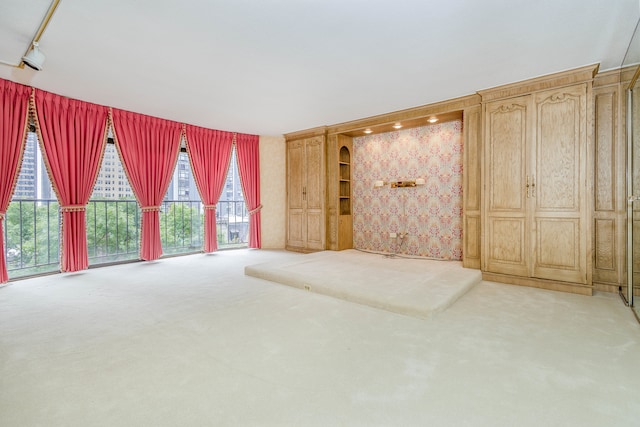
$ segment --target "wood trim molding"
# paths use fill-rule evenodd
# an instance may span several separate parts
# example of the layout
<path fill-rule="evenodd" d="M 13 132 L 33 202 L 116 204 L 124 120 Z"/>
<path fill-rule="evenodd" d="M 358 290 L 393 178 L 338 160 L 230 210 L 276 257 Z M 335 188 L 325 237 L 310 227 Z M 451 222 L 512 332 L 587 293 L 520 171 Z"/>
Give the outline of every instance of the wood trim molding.
<path fill-rule="evenodd" d="M 322 126 L 309 129 L 284 134 L 286 141 L 288 141 L 308 138 L 318 136 L 324 136 L 326 133 L 326 126 Z"/>
<path fill-rule="evenodd" d="M 527 80 L 478 91 L 483 103 L 499 99 L 509 98 L 532 93 L 544 90 L 581 83 L 593 80 L 599 68 L 599 64 L 594 64 L 588 66 L 551 74 Z"/>
<path fill-rule="evenodd" d="M 615 293 L 616 295 L 619 291 L 619 285 L 615 284 L 615 285 L 604 283 L 602 283 L 594 282 L 594 291 L 599 292 Z"/>
<path fill-rule="evenodd" d="M 369 117 L 352 121 L 331 125 L 327 127 L 328 134 L 360 132 L 368 128 L 374 128 L 393 124 L 397 122 L 402 122 L 407 127 L 412 127 L 404 122 L 412 120 L 422 120 L 422 123 L 416 123 L 413 127 L 426 124 L 426 119 L 433 115 L 444 116 L 451 112 L 454 115 L 448 119 L 453 120 L 462 118 L 462 110 L 471 106 L 480 104 L 480 97 L 476 94 L 466 96 L 444 101 L 398 111 Z M 447 118 L 441 118 L 439 122 L 447 121 Z"/>
<path fill-rule="evenodd" d="M 620 83 L 622 79 L 622 75 L 623 69 L 616 69 L 614 70 L 610 70 L 597 74 L 594 78 L 593 87 L 596 88 L 606 86 L 615 85 Z"/>
<path fill-rule="evenodd" d="M 631 89 L 636 83 L 640 77 L 640 66 L 638 66 L 629 83 L 626 89 Z"/>
<path fill-rule="evenodd" d="M 599 73 L 594 77 L 593 86 L 595 88 L 607 86 L 627 83 L 631 82 L 634 76 L 638 69 L 638 66 L 627 66 L 629 67 L 620 68 L 606 71 Z"/>
<path fill-rule="evenodd" d="M 514 285 L 525 286 L 556 291 L 559 291 L 584 295 L 592 296 L 593 292 L 593 286 L 587 285 L 543 279 L 532 278 L 493 273 L 482 272 L 482 281 L 489 281 Z"/>

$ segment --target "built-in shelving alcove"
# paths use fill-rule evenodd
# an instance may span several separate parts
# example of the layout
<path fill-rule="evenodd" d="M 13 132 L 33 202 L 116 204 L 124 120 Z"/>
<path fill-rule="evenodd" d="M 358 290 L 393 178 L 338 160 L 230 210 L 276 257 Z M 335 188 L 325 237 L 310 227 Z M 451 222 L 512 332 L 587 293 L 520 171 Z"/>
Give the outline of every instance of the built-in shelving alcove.
<path fill-rule="evenodd" d="M 339 153 L 339 215 L 351 215 L 351 156 L 349 148 L 341 145 Z"/>

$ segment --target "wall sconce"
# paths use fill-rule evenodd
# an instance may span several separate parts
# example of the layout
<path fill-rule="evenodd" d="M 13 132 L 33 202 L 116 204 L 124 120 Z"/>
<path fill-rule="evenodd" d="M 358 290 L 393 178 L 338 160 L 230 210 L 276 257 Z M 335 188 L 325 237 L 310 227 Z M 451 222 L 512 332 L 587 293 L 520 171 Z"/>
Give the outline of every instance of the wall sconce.
<path fill-rule="evenodd" d="M 374 188 L 380 188 L 388 184 L 389 184 L 391 188 L 403 188 L 420 186 L 425 184 L 425 180 L 422 178 L 417 178 L 412 180 L 404 180 L 387 182 L 380 180 L 374 181 Z"/>

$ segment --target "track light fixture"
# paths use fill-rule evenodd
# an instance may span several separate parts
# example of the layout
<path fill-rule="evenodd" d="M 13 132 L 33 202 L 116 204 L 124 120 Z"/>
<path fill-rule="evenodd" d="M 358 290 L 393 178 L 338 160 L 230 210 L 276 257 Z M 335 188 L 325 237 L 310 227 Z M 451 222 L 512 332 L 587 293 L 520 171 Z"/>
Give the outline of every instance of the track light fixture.
<path fill-rule="evenodd" d="M 38 42 L 34 41 L 32 45 L 32 49 L 24 56 L 23 56 L 22 60 L 24 64 L 35 70 L 39 71 L 43 69 L 43 65 L 46 58 L 44 54 L 39 50 L 39 46 Z"/>
<path fill-rule="evenodd" d="M 33 69 L 38 71 L 42 70 L 45 59 L 45 55 L 39 50 L 39 42 L 53 15 L 59 4 L 60 0 L 51 0 L 51 3 L 31 42 L 28 46 L 23 57 L 21 58 L 20 62 L 16 63 L 0 59 L 0 64 L 23 69 L 26 65 Z"/>

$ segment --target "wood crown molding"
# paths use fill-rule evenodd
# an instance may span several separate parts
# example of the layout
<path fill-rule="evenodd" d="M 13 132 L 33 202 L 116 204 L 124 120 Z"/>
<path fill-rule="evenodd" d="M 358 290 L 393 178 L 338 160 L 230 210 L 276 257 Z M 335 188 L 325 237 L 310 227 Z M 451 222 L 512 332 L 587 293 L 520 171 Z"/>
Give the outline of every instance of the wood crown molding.
<path fill-rule="evenodd" d="M 483 103 L 499 99 L 509 98 L 532 93 L 553 88 L 576 84 L 593 80 L 599 68 L 599 63 L 591 65 L 535 78 L 479 91 L 477 92 L 482 98 Z"/>
<path fill-rule="evenodd" d="M 628 90 L 635 86 L 637 82 L 640 77 L 640 66 L 638 66 L 633 75 L 630 81 L 628 82 L 627 89 Z"/>
<path fill-rule="evenodd" d="M 318 136 L 325 136 L 327 127 L 325 126 L 321 126 L 319 127 L 313 128 L 284 134 L 285 139 L 286 141 L 295 140 L 313 137 Z"/>
<path fill-rule="evenodd" d="M 620 84 L 621 83 L 629 83 L 632 79 L 638 68 L 638 66 L 636 65 L 606 71 L 599 73 L 595 76 L 593 84 L 594 88 Z"/>
<path fill-rule="evenodd" d="M 397 122 L 403 123 L 403 127 L 407 128 L 422 124 L 427 124 L 426 121 L 429 117 L 434 115 L 439 117 L 451 113 L 455 113 L 455 117 L 451 116 L 448 120 L 452 120 L 458 118 L 462 118 L 462 110 L 469 107 L 480 104 L 480 97 L 476 94 L 466 96 L 421 106 L 369 117 L 352 121 L 327 126 L 327 132 L 329 135 L 334 134 L 340 134 L 361 133 L 364 129 L 371 128 L 390 126 Z M 405 123 L 411 121 L 417 123 L 413 125 Z M 442 119 L 438 122 L 446 121 L 447 119 Z M 418 123 L 421 119 L 423 123 Z"/>

